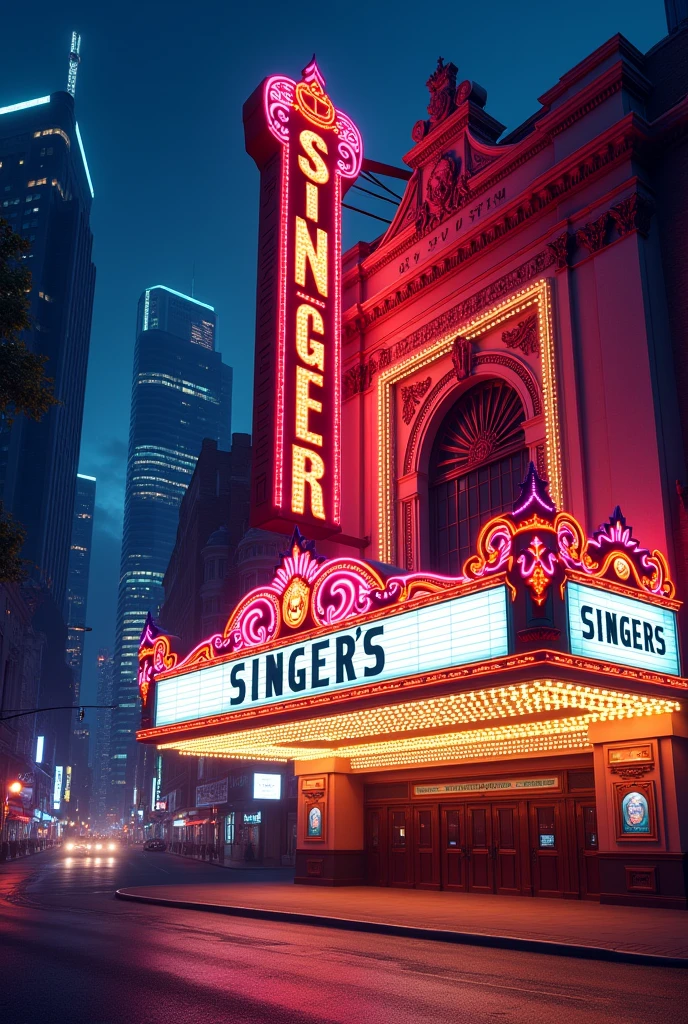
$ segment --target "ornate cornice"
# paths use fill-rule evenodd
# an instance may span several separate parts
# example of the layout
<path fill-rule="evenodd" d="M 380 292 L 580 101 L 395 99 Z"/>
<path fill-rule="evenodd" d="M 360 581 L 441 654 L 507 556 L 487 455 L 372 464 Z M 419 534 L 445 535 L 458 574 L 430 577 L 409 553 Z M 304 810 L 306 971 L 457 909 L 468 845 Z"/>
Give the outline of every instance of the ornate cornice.
<path fill-rule="evenodd" d="M 343 331 L 345 340 L 354 337 L 358 331 L 365 330 L 419 292 L 478 255 L 535 216 L 561 201 L 562 196 L 581 187 L 590 179 L 633 150 L 640 138 L 633 129 L 633 115 L 621 125 L 622 130 L 614 139 L 598 139 L 585 158 L 577 154 L 569 161 L 570 171 L 565 173 L 562 167 L 556 168 L 557 179 L 547 181 L 545 176 L 509 208 L 502 208 L 490 223 L 457 242 L 455 248 L 442 255 L 438 262 L 422 270 L 414 279 L 403 285 L 398 283 L 385 295 L 344 312 Z M 402 249 L 389 251 L 376 267 L 376 270 L 407 249 L 412 242 L 422 237 L 417 232 L 405 239 Z M 479 191 L 488 190 L 500 180 L 494 176 Z M 364 269 L 364 276 L 369 278 L 371 271 Z"/>
<path fill-rule="evenodd" d="M 625 87 L 637 95 L 645 95 L 649 86 L 648 80 L 620 60 L 603 75 L 599 77 L 587 88 L 553 111 L 545 111 L 535 123 L 534 131 L 518 143 L 501 147 L 497 144 L 493 147 L 497 160 L 491 167 L 492 173 L 483 181 L 479 180 L 472 184 L 473 196 L 490 191 L 493 187 L 551 144 L 554 137 L 569 128 Z M 443 124 L 443 130 L 435 135 L 434 131 L 423 142 L 422 159 L 412 164 L 413 168 L 442 153 L 458 134 L 467 128 L 467 118 L 460 119 L 461 110 L 457 110 Z M 363 268 L 363 278 L 369 278 L 389 262 L 397 258 L 406 246 L 420 240 L 422 234 L 417 232 L 404 238 L 402 247 L 396 246 L 390 250 L 385 249 L 385 241 L 371 256 L 370 263 Z M 642 119 L 628 114 L 623 122 L 619 122 L 605 132 L 605 136 L 625 122 L 635 118 L 640 126 Z M 565 172 L 565 167 L 555 166 L 549 171 L 560 175 Z M 580 151 L 574 156 L 574 162 L 581 159 Z M 591 140 L 593 146 L 599 142 L 600 138 Z M 389 235 L 390 227 L 388 234 L 390 243 L 395 236 Z M 571 157 L 562 163 L 571 163 Z M 511 159 L 502 160 L 502 155 Z"/>
<path fill-rule="evenodd" d="M 358 364 L 345 370 L 343 378 L 343 399 L 349 398 L 369 388 L 377 371 L 388 366 L 417 347 L 456 327 L 486 307 L 513 291 L 552 265 L 560 269 L 570 265 L 576 245 L 583 247 L 593 254 L 609 243 L 609 229 L 612 224 L 619 238 L 634 230 L 646 237 L 654 207 L 651 201 L 638 192 L 634 193 L 612 206 L 594 221 L 584 225 L 575 235 L 565 232 L 546 245 L 545 249 L 528 261 L 462 302 L 443 313 L 412 334 L 390 346 L 378 348 Z M 350 330 L 365 329 L 399 304 L 386 299 L 384 304 L 366 312 L 359 306 L 356 326 Z M 422 284 L 410 283 L 410 292 L 401 301 L 420 290 L 427 283 L 429 275 L 421 275 Z M 443 268 L 451 261 L 447 257 L 437 275 L 442 276 L 448 271 Z"/>
<path fill-rule="evenodd" d="M 345 371 L 343 382 L 343 398 L 347 399 L 368 389 L 378 371 L 392 365 L 392 363 L 438 337 L 460 327 L 465 322 L 538 276 L 555 263 L 555 256 L 550 250 L 544 250 L 521 265 L 439 315 L 419 329 L 390 346 L 378 349 L 365 360 Z"/>

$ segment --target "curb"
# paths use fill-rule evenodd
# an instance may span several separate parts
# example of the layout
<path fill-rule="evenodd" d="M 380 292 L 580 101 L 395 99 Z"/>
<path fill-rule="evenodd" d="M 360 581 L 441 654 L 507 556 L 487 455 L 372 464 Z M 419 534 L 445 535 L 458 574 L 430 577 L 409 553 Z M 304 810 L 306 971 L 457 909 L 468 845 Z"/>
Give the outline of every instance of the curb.
<path fill-rule="evenodd" d="M 688 958 L 674 957 L 553 941 L 487 934 L 455 931 L 315 915 L 307 913 L 178 900 L 146 896 L 120 889 L 115 891 L 115 897 L 122 900 L 257 919 L 276 921 L 434 941 L 531 952 L 543 954 L 659 967 L 688 968 Z"/>

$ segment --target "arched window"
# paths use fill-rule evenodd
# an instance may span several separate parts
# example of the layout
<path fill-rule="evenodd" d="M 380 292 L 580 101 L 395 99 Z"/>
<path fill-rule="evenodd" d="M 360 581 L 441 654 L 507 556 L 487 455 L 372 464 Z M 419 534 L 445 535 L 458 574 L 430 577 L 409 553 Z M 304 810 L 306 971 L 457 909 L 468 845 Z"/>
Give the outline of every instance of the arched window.
<path fill-rule="evenodd" d="M 474 551 L 479 530 L 486 521 L 501 512 L 511 510 L 527 470 L 528 456 L 523 428 L 525 414 L 519 396 L 508 384 L 499 380 L 491 380 L 474 386 L 460 398 L 445 417 L 437 433 L 431 456 L 429 486 L 430 510 L 430 549 L 433 570 L 451 575 L 458 575 L 466 558 Z"/>

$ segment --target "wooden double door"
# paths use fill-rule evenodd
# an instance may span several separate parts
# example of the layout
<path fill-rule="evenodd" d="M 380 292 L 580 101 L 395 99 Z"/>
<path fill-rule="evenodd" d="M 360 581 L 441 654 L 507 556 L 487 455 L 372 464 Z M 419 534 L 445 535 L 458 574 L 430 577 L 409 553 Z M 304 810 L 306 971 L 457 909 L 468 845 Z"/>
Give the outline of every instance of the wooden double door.
<path fill-rule="evenodd" d="M 541 801 L 502 800 L 493 802 L 471 801 L 441 805 L 411 805 L 368 808 L 366 841 L 369 884 L 506 895 L 569 896 L 593 897 L 600 891 L 597 876 L 597 844 L 595 806 L 593 801 L 577 801 L 569 807 L 561 800 Z"/>

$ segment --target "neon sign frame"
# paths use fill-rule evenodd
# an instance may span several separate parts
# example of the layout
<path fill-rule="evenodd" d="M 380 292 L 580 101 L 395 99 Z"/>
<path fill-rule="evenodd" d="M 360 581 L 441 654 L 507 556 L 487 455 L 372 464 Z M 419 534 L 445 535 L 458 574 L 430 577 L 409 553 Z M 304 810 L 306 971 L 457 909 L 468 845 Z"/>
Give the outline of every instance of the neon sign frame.
<path fill-rule="evenodd" d="M 282 75 L 271 76 L 261 84 L 244 106 L 246 147 L 261 171 L 261 185 L 256 332 L 256 367 L 254 387 L 254 453 L 251 512 L 253 526 L 277 530 L 298 523 L 316 538 L 331 535 L 341 530 L 341 198 L 360 172 L 363 150 L 360 133 L 349 117 L 333 105 L 325 90 L 325 80 L 313 58 L 298 83 Z"/>

